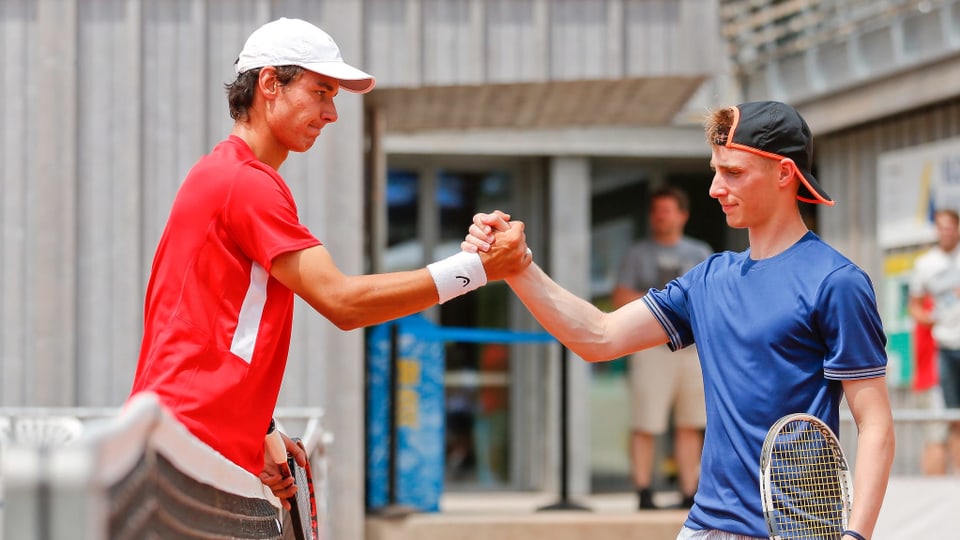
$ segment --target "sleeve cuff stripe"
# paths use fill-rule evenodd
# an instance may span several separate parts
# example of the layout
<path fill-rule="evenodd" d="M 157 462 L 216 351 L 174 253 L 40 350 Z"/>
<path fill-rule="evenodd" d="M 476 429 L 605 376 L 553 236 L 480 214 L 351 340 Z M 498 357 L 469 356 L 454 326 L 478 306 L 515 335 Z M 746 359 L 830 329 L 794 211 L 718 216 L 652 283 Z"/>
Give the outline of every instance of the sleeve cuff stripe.
<path fill-rule="evenodd" d="M 642 300 L 661 325 L 669 337 L 671 350 L 676 350 L 682 348 L 682 344 L 679 333 L 667 316 L 663 313 L 658 304 L 651 300 L 648 295 L 641 298 Z"/>
<path fill-rule="evenodd" d="M 833 370 L 825 369 L 824 374 L 825 378 L 833 380 L 857 380 L 881 377 L 886 374 L 886 366 L 875 367 L 852 370 Z"/>

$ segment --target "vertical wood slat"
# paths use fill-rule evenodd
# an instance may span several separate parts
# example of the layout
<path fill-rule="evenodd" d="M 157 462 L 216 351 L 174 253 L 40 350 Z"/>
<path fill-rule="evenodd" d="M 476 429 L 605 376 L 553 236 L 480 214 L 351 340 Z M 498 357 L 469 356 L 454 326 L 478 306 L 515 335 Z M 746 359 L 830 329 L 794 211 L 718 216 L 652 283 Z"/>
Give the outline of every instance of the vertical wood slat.
<path fill-rule="evenodd" d="M 140 240 L 140 232 L 145 224 L 142 216 L 144 135 L 142 119 L 144 82 L 143 65 L 143 12 L 141 0 L 126 0 L 124 7 L 127 14 L 123 28 L 126 41 L 121 62 L 127 68 L 117 79 L 128 81 L 129 102 L 125 108 L 125 118 L 128 129 L 124 164 L 118 171 L 116 182 L 125 187 L 117 199 L 112 227 L 122 237 L 122 245 L 114 254 L 118 270 L 116 280 L 119 290 L 113 299 L 112 326 L 115 330 L 109 368 L 112 374 L 112 385 L 103 396 L 87 398 L 84 403 L 108 405 L 115 396 L 125 396 L 131 384 L 139 349 L 142 324 L 142 302 L 130 302 L 129 297 L 140 299 L 146 287 L 148 267 L 143 266 L 145 248 Z"/>
<path fill-rule="evenodd" d="M 76 334 L 76 255 L 77 97 L 77 6 L 75 0 L 40 0 L 37 5 L 35 36 L 35 58 L 31 59 L 32 69 L 24 70 L 33 86 L 28 108 L 31 114 L 28 131 L 29 151 L 27 201 L 28 240 L 26 247 L 27 296 L 24 314 L 27 324 L 26 370 L 28 374 L 25 399 L 40 406 L 74 402 L 76 362 L 74 347 Z"/>
<path fill-rule="evenodd" d="M 423 84 L 424 78 L 424 58 L 423 29 L 422 0 L 405 0 L 406 4 L 406 21 L 407 31 L 406 38 L 410 53 L 407 59 L 408 63 L 407 67 L 410 77 L 406 83 L 413 86 L 419 86 Z"/>
<path fill-rule="evenodd" d="M 531 80 L 538 82 L 550 80 L 554 77 L 551 64 L 551 48 L 553 37 L 550 25 L 550 2 L 546 0 L 532 0 L 533 4 L 532 30 L 534 37 L 533 49 L 531 56 L 534 60 L 532 64 L 537 69 L 533 72 Z"/>
<path fill-rule="evenodd" d="M 115 26 L 109 22 L 115 16 L 107 2 L 97 2 L 78 7 L 78 56 L 80 64 L 78 71 L 78 144 L 87 147 L 79 152 L 77 171 L 77 210 L 78 216 L 77 243 L 78 264 L 77 271 L 77 357 L 98 358 L 96 369 L 82 369 L 77 372 L 78 397 L 95 396 L 106 396 L 108 386 L 103 363 L 109 362 L 109 337 L 112 332 L 108 321 L 112 306 L 110 301 L 112 232 L 110 227 L 114 178 L 112 171 L 117 158 L 114 154 L 116 130 L 111 128 L 113 118 L 125 101 L 120 99 L 113 75 L 116 64 L 113 43 Z M 116 127 L 122 129 L 125 125 L 119 122 Z"/>
<path fill-rule="evenodd" d="M 624 12 L 624 0 L 606 0 L 606 28 L 605 33 L 607 37 L 606 44 L 606 75 L 613 78 L 623 77 L 626 69 L 625 57 L 626 53 L 625 49 Z"/>
<path fill-rule="evenodd" d="M 475 49 L 470 57 L 470 62 L 474 67 L 474 72 L 471 78 L 472 82 L 479 82 L 487 80 L 489 68 L 487 38 L 487 28 L 488 30 L 486 5 L 488 3 L 484 0 L 470 0 L 470 19 L 469 34 L 474 45 Z"/>
<path fill-rule="evenodd" d="M 29 145 L 25 135 L 30 127 L 28 101 L 31 89 L 21 69 L 4 69 L 0 75 L 0 115 L 4 120 L 0 148 L 0 175 L 3 179 L 0 189 L 0 224 L 2 232 L 0 239 L 0 277 L 0 313 L 3 323 L 0 327 L 0 405 L 10 405 L 24 402 L 26 397 L 27 367 L 24 361 L 28 353 L 27 324 L 25 309 L 28 304 L 26 247 L 29 243 L 26 204 L 27 200 Z M 27 37 L 32 33 L 30 24 L 35 20 L 35 6 L 28 0 L 12 0 L 0 3 L 0 64 L 7 66 L 29 65 L 30 59 Z"/>
<path fill-rule="evenodd" d="M 142 20 L 139 2 L 132 0 L 113 0 L 79 5 L 79 117 L 77 264 L 77 402 L 89 406 L 112 406 L 129 391 L 136 360 L 142 321 L 139 299 L 145 286 L 140 252 L 141 156 L 141 52 L 140 40 Z"/>

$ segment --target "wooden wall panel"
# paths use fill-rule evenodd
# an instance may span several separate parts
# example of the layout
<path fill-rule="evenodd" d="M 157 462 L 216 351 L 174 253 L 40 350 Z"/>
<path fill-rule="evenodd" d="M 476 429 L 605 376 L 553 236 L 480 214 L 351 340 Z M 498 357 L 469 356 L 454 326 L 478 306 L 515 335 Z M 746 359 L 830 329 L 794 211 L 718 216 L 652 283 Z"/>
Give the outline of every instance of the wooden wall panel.
<path fill-rule="evenodd" d="M 191 166 L 231 129 L 223 85 L 235 77 L 233 63 L 247 35 L 264 21 L 280 16 L 300 17 L 341 30 L 340 44 L 347 59 L 362 57 L 362 5 L 356 0 L 305 1 L 233 0 L 94 0 L 79 2 L 14 0 L 0 4 L 0 42 L 4 73 L 0 159 L 3 234 L 0 238 L 3 272 L 0 287 L 3 321 L 0 340 L 0 405 L 119 406 L 126 398 L 135 368 L 142 328 L 142 304 L 153 255 L 178 186 Z M 341 116 L 309 154 L 291 156 L 284 170 L 300 203 L 302 217 L 315 233 L 340 249 L 338 261 L 348 273 L 362 272 L 362 98 L 346 94 L 337 100 Z M 289 369 L 293 383 L 283 388 L 282 403 L 293 405 L 321 405 L 325 400 L 323 347 L 346 347 L 355 358 L 362 358 L 361 333 L 343 334 L 302 306 L 298 308 L 298 330 Z"/>
<path fill-rule="evenodd" d="M 721 43 L 717 2 L 697 0 L 368 0 L 365 4 L 365 64 L 377 78 L 380 88 L 534 82 L 560 80 L 655 76 L 719 74 L 725 65 Z"/>

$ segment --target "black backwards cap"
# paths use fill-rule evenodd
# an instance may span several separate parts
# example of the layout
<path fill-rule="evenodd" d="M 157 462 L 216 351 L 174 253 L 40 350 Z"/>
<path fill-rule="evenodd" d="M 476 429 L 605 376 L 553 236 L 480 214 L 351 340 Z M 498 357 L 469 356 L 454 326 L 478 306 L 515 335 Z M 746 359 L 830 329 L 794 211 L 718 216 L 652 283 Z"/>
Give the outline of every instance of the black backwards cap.
<path fill-rule="evenodd" d="M 805 202 L 833 206 L 834 202 L 821 186 L 811 171 L 813 156 L 812 134 L 806 122 L 794 108 L 782 102 L 768 101 L 758 101 L 745 103 L 731 107 L 734 117 L 729 133 L 718 137 L 714 144 L 747 151 L 762 156 L 779 160 L 787 157 L 793 162 L 795 171 L 800 181 L 797 198 Z"/>

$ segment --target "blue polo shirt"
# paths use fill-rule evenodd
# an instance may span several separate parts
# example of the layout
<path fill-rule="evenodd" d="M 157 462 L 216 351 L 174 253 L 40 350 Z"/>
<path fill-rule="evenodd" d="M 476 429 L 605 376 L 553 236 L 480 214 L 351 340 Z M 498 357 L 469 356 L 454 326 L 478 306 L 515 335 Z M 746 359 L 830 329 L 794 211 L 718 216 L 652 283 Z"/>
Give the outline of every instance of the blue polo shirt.
<path fill-rule="evenodd" d="M 653 289 L 642 299 L 657 318 L 669 336 L 672 350 L 697 343 L 703 371 L 707 418 L 699 488 L 685 526 L 695 529 L 714 529 L 757 537 L 767 537 L 759 491 L 760 451 L 768 428 L 787 413 L 803 412 L 820 417 L 838 433 L 841 381 L 884 376 L 886 368 L 885 338 L 872 284 L 865 272 L 810 231 L 787 251 L 767 259 L 752 260 L 749 253 L 719 252 L 660 290 Z"/>

